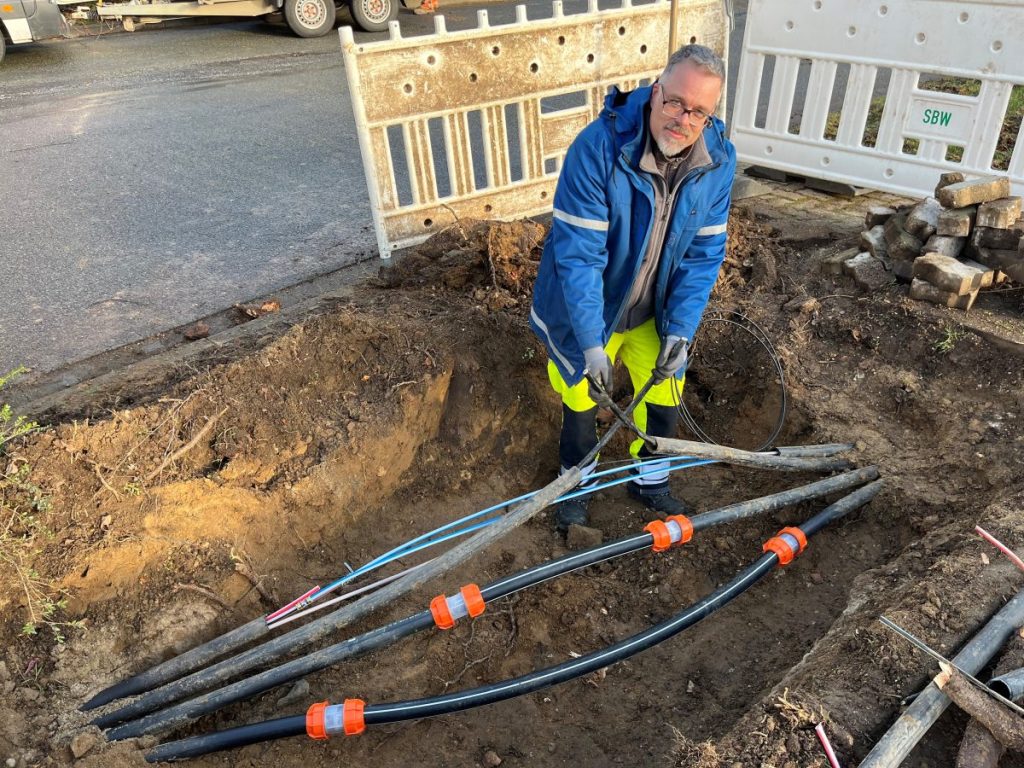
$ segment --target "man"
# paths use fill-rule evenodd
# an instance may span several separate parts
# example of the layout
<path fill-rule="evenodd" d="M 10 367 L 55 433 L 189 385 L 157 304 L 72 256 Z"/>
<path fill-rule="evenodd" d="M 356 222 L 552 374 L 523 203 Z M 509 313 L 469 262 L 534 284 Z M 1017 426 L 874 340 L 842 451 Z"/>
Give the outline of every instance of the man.
<path fill-rule="evenodd" d="M 581 131 L 567 152 L 554 199 L 552 227 L 545 246 L 534 291 L 530 324 L 547 347 L 549 379 L 564 404 L 559 456 L 563 471 L 580 463 L 597 442 L 595 417 L 602 394 L 587 382 L 586 372 L 612 393 L 614 360 L 622 358 L 636 392 L 653 376 L 657 382 L 634 412 L 636 424 L 653 436 L 674 437 L 677 423 L 675 387 L 681 388 L 689 342 L 693 338 L 725 254 L 726 229 L 735 164 L 735 148 L 723 137 L 724 124 L 714 116 L 725 77 L 723 61 L 705 46 L 687 45 L 673 54 L 657 83 L 624 94 L 613 88 L 598 119 Z M 660 515 L 683 514 L 686 506 L 669 493 L 667 465 L 658 461 L 626 486 L 629 494 Z M 559 530 L 589 521 L 585 498 L 560 503 L 554 516 Z M 629 452 L 638 459 L 651 457 L 642 440 L 634 440 Z M 583 470 L 585 479 L 596 462 Z"/>

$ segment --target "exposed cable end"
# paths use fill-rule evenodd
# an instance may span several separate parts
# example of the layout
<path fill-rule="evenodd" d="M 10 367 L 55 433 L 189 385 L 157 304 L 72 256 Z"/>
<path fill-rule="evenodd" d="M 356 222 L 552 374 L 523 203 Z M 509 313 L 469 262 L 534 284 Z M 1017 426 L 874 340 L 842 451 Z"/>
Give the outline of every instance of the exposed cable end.
<path fill-rule="evenodd" d="M 79 711 L 84 712 L 92 710 L 103 706 L 115 700 L 143 692 L 146 688 L 136 683 L 137 676 L 122 681 L 101 691 L 79 707 Z"/>

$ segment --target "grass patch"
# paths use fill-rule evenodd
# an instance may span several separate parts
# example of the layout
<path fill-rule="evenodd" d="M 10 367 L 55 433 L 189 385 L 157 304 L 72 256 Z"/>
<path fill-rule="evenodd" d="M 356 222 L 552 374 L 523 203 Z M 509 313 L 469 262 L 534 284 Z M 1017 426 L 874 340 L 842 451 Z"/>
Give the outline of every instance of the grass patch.
<path fill-rule="evenodd" d="M 24 596 L 27 614 L 21 633 L 34 636 L 43 628 L 48 628 L 57 642 L 64 642 L 66 628 L 81 628 L 81 622 L 66 622 L 59 620 L 59 613 L 65 606 L 65 598 L 55 594 L 33 565 L 33 560 L 39 554 L 41 540 L 53 537 L 41 518 L 51 507 L 50 497 L 31 480 L 32 468 L 27 460 L 11 451 L 12 446 L 21 438 L 40 428 L 36 423 L 15 414 L 8 404 L 0 402 L 0 573 L 18 585 Z M 0 388 L 25 371 L 20 368 L 0 377 Z"/>
<path fill-rule="evenodd" d="M 942 336 L 933 345 L 933 350 L 940 355 L 947 355 L 954 350 L 960 340 L 964 338 L 965 332 L 962 326 L 952 323 L 948 323 L 944 326 Z"/>

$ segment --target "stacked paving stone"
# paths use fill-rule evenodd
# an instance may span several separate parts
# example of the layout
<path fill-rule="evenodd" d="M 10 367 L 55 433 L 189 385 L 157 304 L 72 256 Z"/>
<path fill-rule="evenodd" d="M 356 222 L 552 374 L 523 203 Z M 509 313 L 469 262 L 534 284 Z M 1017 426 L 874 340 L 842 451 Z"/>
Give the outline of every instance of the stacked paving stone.
<path fill-rule="evenodd" d="M 1010 196 L 1010 185 L 1007 177 L 991 177 L 967 182 L 961 172 L 942 174 L 934 196 L 900 209 L 873 207 L 868 210 L 859 248 L 839 254 L 823 263 L 823 269 L 834 274 L 846 273 L 866 290 L 875 290 L 891 282 L 893 277 L 909 283 L 911 298 L 965 310 L 970 309 L 980 291 L 1009 279 L 1024 284 L 1024 222 L 1021 197 Z"/>

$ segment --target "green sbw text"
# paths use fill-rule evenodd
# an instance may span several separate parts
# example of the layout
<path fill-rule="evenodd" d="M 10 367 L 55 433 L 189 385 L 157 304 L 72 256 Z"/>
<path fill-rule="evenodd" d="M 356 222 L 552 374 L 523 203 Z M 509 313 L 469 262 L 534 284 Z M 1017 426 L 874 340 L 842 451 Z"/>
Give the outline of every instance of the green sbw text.
<path fill-rule="evenodd" d="M 952 117 L 952 113 L 950 112 L 933 109 L 925 109 L 923 116 L 923 124 L 928 125 L 933 125 L 948 126 Z"/>

